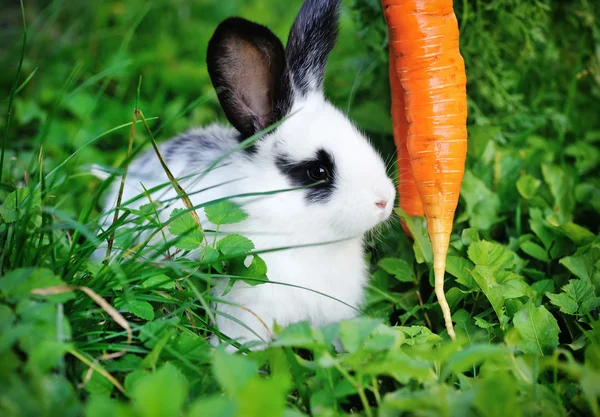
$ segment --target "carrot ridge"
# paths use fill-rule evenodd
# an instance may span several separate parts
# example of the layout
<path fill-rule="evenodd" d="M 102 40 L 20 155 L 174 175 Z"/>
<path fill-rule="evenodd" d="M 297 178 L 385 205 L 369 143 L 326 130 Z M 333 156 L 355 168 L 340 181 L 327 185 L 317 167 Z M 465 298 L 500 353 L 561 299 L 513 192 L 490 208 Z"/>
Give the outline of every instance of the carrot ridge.
<path fill-rule="evenodd" d="M 400 205 L 409 216 L 425 216 L 433 252 L 433 265 L 435 280 L 435 292 L 442 310 L 449 337 L 455 338 L 450 309 L 443 290 L 446 259 L 455 212 L 458 202 L 464 171 L 467 147 L 466 118 L 467 114 L 466 81 L 464 62 L 459 50 L 459 38 L 458 23 L 450 0 L 382 0 L 384 14 L 388 25 L 390 62 L 390 83 L 392 98 L 392 115 L 394 138 L 398 153 Z M 404 168 L 411 166 L 408 174 Z"/>

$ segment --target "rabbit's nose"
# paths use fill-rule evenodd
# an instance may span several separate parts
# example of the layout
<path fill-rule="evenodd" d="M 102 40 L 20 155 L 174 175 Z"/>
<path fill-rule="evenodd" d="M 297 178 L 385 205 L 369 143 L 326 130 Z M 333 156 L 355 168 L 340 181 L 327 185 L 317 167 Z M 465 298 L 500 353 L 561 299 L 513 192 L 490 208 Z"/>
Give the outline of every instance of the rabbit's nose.
<path fill-rule="evenodd" d="M 381 200 L 375 203 L 376 206 L 382 209 L 385 209 L 387 205 L 387 201 Z"/>

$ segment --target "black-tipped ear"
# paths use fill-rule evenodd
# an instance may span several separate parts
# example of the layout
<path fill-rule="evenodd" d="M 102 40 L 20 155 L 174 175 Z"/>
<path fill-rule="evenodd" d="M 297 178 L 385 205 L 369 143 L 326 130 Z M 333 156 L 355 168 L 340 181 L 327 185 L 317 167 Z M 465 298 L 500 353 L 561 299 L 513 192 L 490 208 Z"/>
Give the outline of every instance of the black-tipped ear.
<path fill-rule="evenodd" d="M 303 95 L 311 91 L 317 91 L 322 89 L 327 58 L 334 46 L 337 38 L 340 4 L 340 0 L 305 0 L 291 29 L 286 49 L 286 57 L 296 91 Z"/>
<path fill-rule="evenodd" d="M 284 48 L 280 41 L 268 28 L 241 18 L 229 18 L 222 22 L 217 28 L 208 45 L 207 56 L 207 65 L 210 78 L 218 96 L 221 105 L 230 123 L 242 134 L 243 138 L 247 138 L 262 130 L 281 119 L 288 110 L 291 102 L 291 91 L 286 65 Z"/>

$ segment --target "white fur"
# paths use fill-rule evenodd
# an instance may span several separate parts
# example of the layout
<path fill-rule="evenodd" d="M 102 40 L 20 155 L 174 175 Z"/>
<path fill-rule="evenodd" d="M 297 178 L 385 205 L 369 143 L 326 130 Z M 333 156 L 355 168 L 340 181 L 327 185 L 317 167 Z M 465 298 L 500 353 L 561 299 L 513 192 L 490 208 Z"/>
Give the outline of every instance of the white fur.
<path fill-rule="evenodd" d="M 241 342 L 263 340 L 268 343 L 275 322 L 284 326 L 294 322 L 307 320 L 314 325 L 320 325 L 355 316 L 362 303 L 368 272 L 364 257 L 363 239 L 364 233 L 389 217 L 394 204 L 395 190 L 379 155 L 342 113 L 325 100 L 321 94 L 313 93 L 305 100 L 295 103 L 290 116 L 275 131 L 259 141 L 256 154 L 249 156 L 242 152 L 233 153 L 200 180 L 199 175 L 181 182 L 194 205 L 220 198 L 251 192 L 265 192 L 292 187 L 273 162 L 276 150 L 284 150 L 293 158 L 299 160 L 313 157 L 317 149 L 323 148 L 333 155 L 337 172 L 336 187 L 330 201 L 309 203 L 304 198 L 306 189 L 264 196 L 233 199 L 250 215 L 243 223 L 221 226 L 219 238 L 230 232 L 240 233 L 254 241 L 257 250 L 320 243 L 325 244 L 312 247 L 296 248 L 261 254 L 268 267 L 268 283 L 252 287 L 239 281 L 223 299 L 242 308 L 222 303 L 215 306 L 218 311 L 242 321 L 249 330 L 219 313 L 216 324 L 221 332 Z M 197 135 L 221 136 L 222 149 L 172 149 L 168 164 L 175 176 L 180 177 L 195 172 L 201 172 L 220 155 L 237 145 L 234 129 L 213 125 L 196 131 Z M 141 182 L 147 189 L 168 181 L 156 157 L 152 152 L 132 163 L 123 196 L 124 202 L 142 192 Z M 171 209 L 184 207 L 174 190 L 170 187 L 153 195 L 164 202 L 170 199 Z M 107 204 L 113 208 L 120 182 L 116 180 Z M 203 209 L 198 214 L 205 229 L 215 229 L 205 217 Z M 198 193 L 196 191 L 228 181 L 232 183 Z M 382 200 L 388 202 L 384 211 L 374 204 Z M 148 202 L 144 197 L 130 207 L 137 207 Z M 161 220 L 166 221 L 170 210 L 162 210 Z M 160 147 L 166 153 L 170 145 L 169 141 Z M 221 296 L 220 285 L 215 291 L 215 296 Z M 217 344 L 218 340 L 213 336 L 212 343 Z"/>

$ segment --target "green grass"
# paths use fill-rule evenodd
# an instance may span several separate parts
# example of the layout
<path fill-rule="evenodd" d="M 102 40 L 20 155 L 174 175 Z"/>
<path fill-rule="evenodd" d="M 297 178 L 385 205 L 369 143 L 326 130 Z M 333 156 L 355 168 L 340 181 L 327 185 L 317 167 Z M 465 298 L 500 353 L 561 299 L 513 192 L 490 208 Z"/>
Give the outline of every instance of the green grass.
<path fill-rule="evenodd" d="M 218 21 L 235 13 L 268 25 L 284 40 L 301 1 L 109 1 L 101 2 L 25 1 L 26 38 L 19 4 L 4 5 L 0 14 L 0 118 L 2 149 L 0 188 L 0 416 L 301 416 L 378 415 L 469 416 L 600 415 L 600 176 L 600 9 L 590 0 L 557 1 L 467 0 L 455 2 L 468 78 L 469 114 L 468 162 L 448 260 L 446 290 L 459 339 L 450 343 L 431 285 L 431 252 L 421 219 L 408 221 L 416 242 L 406 239 L 397 223 L 369 242 L 372 276 L 363 317 L 324 328 L 311 328 L 303 323 L 281 330 L 270 350 L 234 356 L 209 348 L 206 338 L 212 332 L 209 283 L 229 277 L 265 286 L 265 266 L 258 260 L 248 269 L 238 259 L 252 247 L 244 238 L 211 246 L 201 262 L 146 259 L 147 245 L 130 245 L 145 221 L 155 221 L 157 208 L 149 203 L 137 212 L 122 212 L 111 228 L 98 236 L 99 200 L 106 185 L 86 172 L 91 163 L 105 166 L 118 177 L 126 163 L 130 137 L 133 155 L 150 146 L 150 136 L 138 119 L 130 136 L 135 106 L 143 111 L 152 134 L 159 142 L 189 127 L 223 119 L 204 65 L 206 43 Z M 326 94 L 358 123 L 388 160 L 393 156 L 389 107 L 385 26 L 379 0 L 346 0 L 340 41 L 329 62 Z M 196 248 L 203 238 L 188 210 L 173 213 L 169 226 L 177 237 L 170 250 Z M 106 265 L 90 261 L 89 255 L 115 233 L 114 247 L 132 250 Z M 221 203 L 203 207 L 217 223 L 238 220 L 244 216 L 229 204 Z M 347 352 L 337 355 L 330 344 L 338 336 Z"/>

